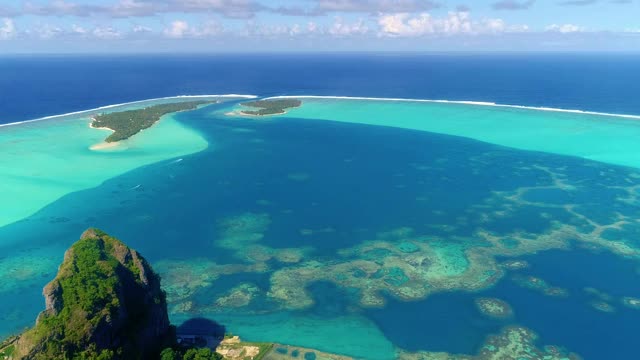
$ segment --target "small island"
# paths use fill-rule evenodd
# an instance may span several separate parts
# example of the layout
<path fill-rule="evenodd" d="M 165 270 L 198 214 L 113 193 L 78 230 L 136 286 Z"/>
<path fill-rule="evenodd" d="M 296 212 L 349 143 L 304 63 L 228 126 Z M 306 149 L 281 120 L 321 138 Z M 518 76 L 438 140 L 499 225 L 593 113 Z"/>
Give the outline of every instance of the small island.
<path fill-rule="evenodd" d="M 302 105 L 302 101 L 295 99 L 276 99 L 274 100 L 261 100 L 242 103 L 241 105 L 247 107 L 257 108 L 259 110 L 243 110 L 239 112 L 244 115 L 265 116 L 271 115 L 284 114 L 286 109 L 299 107 Z"/>
<path fill-rule="evenodd" d="M 113 131 L 113 133 L 105 139 L 105 143 L 113 143 L 130 138 L 141 131 L 150 127 L 160 120 L 160 118 L 166 114 L 196 109 L 200 106 L 215 103 L 217 101 L 194 101 L 173 103 L 169 103 L 154 105 L 140 109 L 100 114 L 92 118 L 91 128 L 105 128 Z"/>
<path fill-rule="evenodd" d="M 43 290 L 46 309 L 38 316 L 35 326 L 17 337 L 13 343 L 11 352 L 14 359 L 70 359 L 74 358 L 121 359 L 126 353 L 129 358 L 154 358 L 164 348 L 172 345 L 175 336 L 169 322 L 165 294 L 160 287 L 160 278 L 141 255 L 114 238 L 97 229 L 89 229 L 82 236 L 66 253 L 57 275 Z"/>
<path fill-rule="evenodd" d="M 35 325 L 21 334 L 0 341 L 0 359 L 7 360 L 27 359 L 32 360 L 94 359 L 103 360 L 146 359 L 175 360 L 256 360 L 267 359 L 276 360 L 300 357 L 302 359 L 350 360 L 350 357 L 325 353 L 310 349 L 268 342 L 247 342 L 225 332 L 224 326 L 206 318 L 193 318 L 176 327 L 170 324 L 167 310 L 166 293 L 161 287 L 161 279 L 141 254 L 100 230 L 92 228 L 84 232 L 81 237 L 65 254 L 56 277 L 43 290 L 45 309 L 37 318 Z"/>

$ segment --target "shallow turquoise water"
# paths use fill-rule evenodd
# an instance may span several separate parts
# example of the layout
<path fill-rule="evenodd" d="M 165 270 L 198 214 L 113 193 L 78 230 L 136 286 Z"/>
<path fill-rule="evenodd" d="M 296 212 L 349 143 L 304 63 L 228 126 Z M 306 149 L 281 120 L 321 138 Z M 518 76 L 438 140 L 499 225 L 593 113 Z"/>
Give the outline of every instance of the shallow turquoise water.
<path fill-rule="evenodd" d="M 41 287 L 53 277 L 64 250 L 89 226 L 98 226 L 141 251 L 162 274 L 174 323 L 195 316 L 211 317 L 247 340 L 277 341 L 371 359 L 393 359 L 395 349 L 475 353 L 487 335 L 513 323 L 538 331 L 544 344 L 562 345 L 588 358 L 601 358 L 615 347 L 621 357 L 632 352 L 631 339 L 640 320 L 640 311 L 622 308 L 620 298 L 637 295 L 638 272 L 628 274 L 638 263 L 637 184 L 640 174 L 636 169 L 567 156 L 510 148 L 459 136 L 398 128 L 300 118 L 286 117 L 261 119 L 224 116 L 227 106 L 215 106 L 173 116 L 175 123 L 212 145 L 189 155 L 163 159 L 113 177 L 94 187 L 69 193 L 20 221 L 0 228 L 0 276 L 3 280 L 0 290 L 0 333 L 7 334 L 30 324 L 43 306 Z M 539 276 L 549 283 L 570 289 L 569 298 L 555 298 L 513 285 L 512 274 L 497 264 L 503 260 L 524 257 L 533 265 L 521 273 Z M 515 318 L 504 321 L 483 317 L 472 305 L 476 296 L 495 296 L 513 303 Z M 580 292 L 589 285 L 611 294 L 617 313 L 605 314 L 589 306 L 589 298 Z M 602 276 L 621 279 L 614 289 L 603 285 L 601 276 L 585 275 L 578 283 L 574 274 L 587 274 L 585 257 L 608 265 Z M 602 340 L 599 333 L 577 332 L 585 318 L 596 327 L 615 326 L 622 335 Z M 592 249 L 563 253 L 562 262 L 576 271 L 569 274 L 557 270 L 552 249 L 563 247 Z M 362 303 L 370 288 L 380 288 L 379 296 L 386 303 L 372 308 Z M 401 290 L 433 291 L 430 297 L 401 298 Z M 559 314 L 570 313 L 579 308 L 579 316 L 563 319 L 564 333 L 556 331 Z M 588 255 L 597 248 L 609 256 Z M 293 290 L 306 289 L 308 300 Z M 576 337 L 562 335 L 575 328 Z M 279 293 L 289 285 L 291 294 Z M 452 338 L 451 331 L 466 336 Z M 550 305 L 555 311 L 539 311 Z"/>
<path fill-rule="evenodd" d="M 3 205 L 0 211 L 0 226 L 25 218 L 46 205 L 69 193 L 97 186 L 103 181 L 144 165 L 201 151 L 209 145 L 199 134 L 175 121 L 172 115 L 167 115 L 153 127 L 113 147 L 100 150 L 93 148 L 101 143 L 111 132 L 89 128 L 90 118 L 97 111 L 89 111 L 82 113 L 20 124 L 0 127 L 0 151 L 3 155 L 0 159 L 0 194 L 15 194 L 19 191 L 20 196 L 5 196 Z M 106 109 L 100 111 L 119 111 L 152 105 L 162 101 L 152 100 Z"/>
<path fill-rule="evenodd" d="M 305 100 L 305 106 L 290 111 L 285 116 L 297 118 L 320 119 L 374 125 L 388 126 L 432 132 L 465 137 L 517 149 L 549 152 L 554 154 L 574 156 L 613 164 L 640 167 L 640 153 L 637 139 L 640 134 L 640 117 L 626 118 L 622 117 L 555 111 L 548 111 L 487 105 L 409 101 L 378 101 L 351 99 L 310 98 Z"/>

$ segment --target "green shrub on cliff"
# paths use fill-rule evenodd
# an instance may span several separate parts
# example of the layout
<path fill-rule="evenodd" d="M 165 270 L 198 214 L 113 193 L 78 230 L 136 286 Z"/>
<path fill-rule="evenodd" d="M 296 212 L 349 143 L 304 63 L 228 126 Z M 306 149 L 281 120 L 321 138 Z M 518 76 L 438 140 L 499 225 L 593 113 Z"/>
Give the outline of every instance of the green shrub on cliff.
<path fill-rule="evenodd" d="M 100 230 L 90 229 L 83 234 L 82 238 L 69 249 L 55 279 L 44 288 L 46 309 L 38 318 L 35 327 L 21 336 L 16 345 L 17 357 L 28 359 L 137 359 L 156 358 L 167 342 L 173 341 L 167 313 L 165 295 L 160 286 L 160 278 L 153 271 L 144 258 L 118 240 L 109 236 Z"/>

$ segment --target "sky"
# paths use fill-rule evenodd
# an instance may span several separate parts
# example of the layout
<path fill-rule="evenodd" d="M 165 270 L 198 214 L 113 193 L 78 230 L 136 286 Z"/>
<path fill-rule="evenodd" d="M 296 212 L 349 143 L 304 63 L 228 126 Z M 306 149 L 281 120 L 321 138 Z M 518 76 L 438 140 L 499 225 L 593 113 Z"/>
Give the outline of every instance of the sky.
<path fill-rule="evenodd" d="M 355 51 L 596 51 L 640 51 L 640 0 L 323 0 L 4 0 L 0 0 L 0 54 L 19 53 L 67 53 L 244 52 Z"/>

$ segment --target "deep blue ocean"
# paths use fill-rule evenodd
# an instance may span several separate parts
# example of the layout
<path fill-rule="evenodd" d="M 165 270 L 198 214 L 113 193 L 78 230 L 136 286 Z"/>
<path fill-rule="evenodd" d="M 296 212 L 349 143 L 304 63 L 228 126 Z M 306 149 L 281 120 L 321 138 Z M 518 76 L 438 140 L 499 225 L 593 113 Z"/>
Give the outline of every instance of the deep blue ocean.
<path fill-rule="evenodd" d="M 224 121 L 213 111 L 224 104 L 177 115 L 177 119 L 200 133 L 215 146 L 177 162 L 171 160 L 146 166 L 109 180 L 96 188 L 69 194 L 25 220 L 0 228 L 0 238 L 20 236 L 23 243 L 10 250 L 0 242 L 0 259 L 54 244 L 66 247 L 88 226 L 101 227 L 141 251 L 152 263 L 167 259 L 207 258 L 220 263 L 233 262 L 233 250 L 212 244 L 217 219 L 248 211 L 270 213 L 271 224 L 260 244 L 274 248 L 314 247 L 311 259 L 330 262 L 337 250 L 359 245 L 383 231 L 409 225 L 421 234 L 457 239 L 472 236 L 479 226 L 501 236 L 519 232 L 542 233 L 554 227 L 553 219 L 590 231 L 590 226 L 556 206 L 570 196 L 578 212 L 604 225 L 616 221 L 618 214 L 640 219 L 638 203 L 617 201 L 631 185 L 628 178 L 637 170 L 563 156 L 510 149 L 458 137 L 398 129 L 310 120 L 285 119 L 264 123 L 251 120 Z M 179 95 L 240 93 L 260 95 L 300 94 L 469 100 L 640 115 L 640 55 L 420 55 L 416 54 L 268 55 L 242 55 L 211 56 L 25 57 L 0 57 L 0 122 L 7 123 L 148 98 Z M 531 265 L 526 269 L 509 272 L 493 287 L 474 293 L 461 291 L 440 293 L 411 303 L 387 295 L 384 308 L 360 308 L 352 291 L 322 280 L 308 285 L 315 306 L 296 313 L 274 311 L 273 303 L 261 294 L 246 310 L 251 316 L 274 312 L 284 319 L 301 315 L 329 319 L 356 314 L 370 320 L 394 346 L 410 351 L 441 351 L 475 355 L 486 337 L 513 323 L 530 328 L 540 335 L 540 344 L 560 345 L 588 359 L 632 359 L 637 357 L 640 311 L 621 306 L 621 297 L 640 297 L 640 268 L 639 261 L 577 245 L 572 251 L 552 250 L 518 257 Z M 574 192 L 530 193 L 528 200 L 549 205 L 519 207 L 507 217 L 483 223 L 480 213 L 503 210 L 501 201 L 483 203 L 495 190 L 510 191 L 525 187 L 550 185 L 549 175 L 535 166 L 552 168 L 571 184 L 580 184 Z M 55 269 L 17 293 L 0 296 L 0 335 L 29 324 L 42 307 L 41 288 L 54 274 Z M 271 274 L 246 272 L 223 277 L 210 288 L 202 289 L 191 298 L 196 306 L 207 307 L 213 299 L 241 283 L 251 282 L 266 294 Z M 513 306 L 516 315 L 510 320 L 490 319 L 478 313 L 473 301 L 476 296 L 497 297 Z M 568 298 L 552 297 L 516 284 L 513 275 L 535 276 L 569 292 Z M 598 312 L 590 305 L 595 296 L 584 289 L 593 288 L 608 295 L 616 309 L 613 313 Z M 605 237 L 639 243 L 640 223 L 619 230 L 609 229 Z M 330 225 L 333 231 L 300 237 L 300 228 L 323 229 Z M 290 181 L 288 174 L 307 173 L 306 181 Z M 268 340 L 255 335 L 249 340 Z"/>
<path fill-rule="evenodd" d="M 633 95 L 640 93 L 640 55 L 608 54 L 507 54 L 503 55 L 475 54 L 450 55 L 398 54 L 242 54 L 238 55 L 216 55 L 75 56 L 0 56 L 0 123 L 12 122 L 143 99 L 179 95 L 236 93 L 266 96 L 285 94 L 290 95 L 332 95 L 486 101 L 506 104 L 563 108 L 615 113 L 640 114 L 640 99 Z"/>

